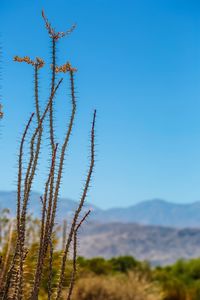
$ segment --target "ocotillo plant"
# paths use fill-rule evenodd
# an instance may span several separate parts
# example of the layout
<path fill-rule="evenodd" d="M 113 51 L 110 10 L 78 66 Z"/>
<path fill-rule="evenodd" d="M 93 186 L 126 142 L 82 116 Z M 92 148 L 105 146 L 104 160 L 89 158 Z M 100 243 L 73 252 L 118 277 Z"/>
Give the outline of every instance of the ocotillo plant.
<path fill-rule="evenodd" d="M 52 286 L 52 274 L 54 247 L 53 242 L 53 234 L 57 209 L 58 198 L 63 174 L 63 169 L 66 152 L 68 147 L 76 113 L 76 102 L 74 78 L 77 70 L 68 62 L 61 66 L 57 66 L 56 61 L 56 52 L 58 40 L 68 35 L 74 30 L 75 26 L 64 32 L 56 32 L 51 25 L 43 12 L 41 13 L 52 44 L 51 53 L 52 60 L 51 65 L 51 86 L 48 101 L 44 110 L 42 111 L 38 88 L 39 84 L 39 70 L 45 66 L 44 60 L 38 57 L 34 60 L 27 56 L 23 57 L 15 56 L 13 61 L 29 64 L 34 70 L 34 88 L 35 110 L 31 115 L 22 135 L 19 152 L 18 161 L 17 197 L 16 234 L 16 240 L 11 259 L 7 268 L 3 267 L 4 272 L 1 279 L 0 295 L 1 299 L 14 299 L 18 300 L 27 299 L 35 300 L 39 297 L 42 278 L 44 270 L 44 266 L 48 259 L 48 294 L 45 299 L 63 299 L 63 289 L 68 300 L 71 299 L 76 273 L 77 241 L 77 234 L 80 227 L 90 212 L 89 210 L 84 216 L 80 216 L 88 191 L 94 166 L 95 158 L 95 130 L 96 110 L 94 111 L 91 131 L 90 148 L 90 164 L 81 198 L 68 231 L 63 247 L 63 252 L 60 264 L 60 274 L 57 280 L 56 285 Z M 27 219 L 28 209 L 33 182 L 36 176 L 36 172 L 38 165 L 38 160 L 41 153 L 41 146 L 44 140 L 44 132 L 49 131 L 50 151 L 50 165 L 44 188 L 43 195 L 37 200 L 41 202 L 41 215 L 39 244 L 37 254 L 36 264 L 33 270 L 32 282 L 27 283 L 25 271 L 26 261 L 29 250 L 26 242 L 27 230 Z M 71 114 L 63 142 L 61 146 L 55 141 L 54 118 L 54 107 L 55 95 L 60 89 L 63 79 L 56 80 L 56 76 L 59 72 L 65 74 L 69 77 L 70 86 L 71 104 Z M 71 275 L 71 279 L 67 288 L 64 284 L 64 279 L 69 257 L 69 251 L 72 246 L 73 250 L 73 269 Z M 37 124 L 29 138 L 34 118 L 36 118 Z M 29 159 L 27 165 L 24 164 L 25 157 Z M 26 153 L 26 147 L 27 143 L 30 151 Z M 49 121 L 45 123 L 47 116 Z M 4 264 L 4 257 L 2 263 Z"/>

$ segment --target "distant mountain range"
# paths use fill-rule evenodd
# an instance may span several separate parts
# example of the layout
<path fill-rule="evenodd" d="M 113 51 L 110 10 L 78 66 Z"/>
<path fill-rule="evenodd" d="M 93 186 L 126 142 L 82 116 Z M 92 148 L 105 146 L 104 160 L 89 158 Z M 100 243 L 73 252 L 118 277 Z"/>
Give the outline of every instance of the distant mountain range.
<path fill-rule="evenodd" d="M 143 202 L 127 208 L 114 208 L 106 210 L 87 204 L 83 207 L 85 211 L 92 207 L 92 213 L 89 219 L 80 230 L 80 254 L 89 257 L 102 256 L 107 258 L 122 255 L 131 255 L 141 260 L 148 260 L 154 265 L 160 265 L 170 264 L 181 258 L 187 259 L 200 256 L 200 202 L 189 204 L 176 204 L 157 199 Z M 70 219 L 77 206 L 77 202 L 69 199 L 63 199 L 59 199 L 57 222 L 61 222 L 62 219 Z M 12 214 L 15 215 L 16 205 L 16 192 L 0 192 L 0 209 L 5 208 L 9 208 Z M 41 210 L 40 193 L 32 193 L 29 208 L 36 216 L 40 216 Z"/>
<path fill-rule="evenodd" d="M 132 224 L 113 223 L 101 224 L 89 223 L 84 225 L 81 231 L 80 243 L 80 254 L 86 257 L 97 257 L 99 256 L 107 258 L 123 255 L 130 255 L 140 260 L 147 260 L 153 265 L 164 265 L 171 264 L 181 258 L 186 259 L 196 258 L 200 256 L 200 229 L 189 228 L 183 229 L 179 229 L 157 226 Z"/>
<path fill-rule="evenodd" d="M 189 204 L 177 204 L 158 199 L 146 201 L 126 208 L 113 208 L 105 210 L 99 208 L 88 203 L 84 207 L 85 211 L 92 207 L 92 213 L 90 217 L 90 220 L 100 223 L 109 223 L 113 222 L 124 223 L 136 223 L 146 225 L 153 225 L 184 228 L 185 227 L 200 227 L 200 202 L 197 202 Z M 67 218 L 72 215 L 77 206 L 77 202 L 69 199 L 61 198 L 60 197 L 58 207 L 58 214 L 59 220 Z M 16 207 L 16 192 L 0 192 L 0 207 L 4 208 L 5 207 L 10 209 L 13 215 L 15 213 Z M 40 213 L 41 209 L 40 194 L 33 192 L 31 198 L 30 205 L 30 209 L 37 217 Z"/>
<path fill-rule="evenodd" d="M 152 199 L 154 200 L 144 201 L 135 205 L 125 208 L 114 208 L 107 210 L 102 213 L 102 211 L 95 211 L 95 218 L 98 220 L 104 219 L 108 222 L 118 222 L 127 223 L 133 222 L 141 224 L 150 225 L 154 225 L 176 227 L 181 227 L 179 228 L 188 227 L 200 227 L 200 202 L 197 202 L 189 204 L 183 204 L 171 203 L 163 200 L 157 199 Z"/>

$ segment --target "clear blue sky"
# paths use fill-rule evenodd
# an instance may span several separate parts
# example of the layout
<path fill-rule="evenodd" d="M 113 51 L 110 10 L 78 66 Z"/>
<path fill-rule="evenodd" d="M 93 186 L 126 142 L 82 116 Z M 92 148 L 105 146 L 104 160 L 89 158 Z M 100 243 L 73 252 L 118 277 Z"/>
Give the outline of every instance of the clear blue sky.
<path fill-rule="evenodd" d="M 78 113 L 67 159 L 61 195 L 75 199 L 79 197 L 88 165 L 89 130 L 93 107 L 98 110 L 97 127 L 97 161 L 91 189 L 88 200 L 101 207 L 126 206 L 146 199 L 161 198 L 176 202 L 191 202 L 200 200 L 200 2 L 192 0 L 151 0 L 126 0 L 122 1 L 112 0 L 56 0 L 25 0 L 15 1 L 0 0 L 0 21 L 1 41 L 3 48 L 3 70 L 2 91 L 5 116 L 1 126 L 0 173 L 0 190 L 14 190 L 16 182 L 16 153 L 19 147 L 20 135 L 33 107 L 32 69 L 27 66 L 14 63 L 11 58 L 16 55 L 42 56 L 49 63 L 50 42 L 41 17 L 41 9 L 44 8 L 49 19 L 58 30 L 65 30 L 75 21 L 78 25 L 77 29 L 69 38 L 61 40 L 59 44 L 59 64 L 69 60 L 79 69 L 76 78 L 78 101 Z M 66 120 L 63 110 L 66 104 L 63 92 L 57 99 L 57 118 L 58 140 L 61 140 Z M 43 105 L 47 99 L 49 74 L 47 69 L 41 71 L 41 100 Z M 45 163 L 47 157 L 42 157 L 37 179 L 34 185 L 35 190 L 42 191 L 42 179 L 47 170 Z"/>

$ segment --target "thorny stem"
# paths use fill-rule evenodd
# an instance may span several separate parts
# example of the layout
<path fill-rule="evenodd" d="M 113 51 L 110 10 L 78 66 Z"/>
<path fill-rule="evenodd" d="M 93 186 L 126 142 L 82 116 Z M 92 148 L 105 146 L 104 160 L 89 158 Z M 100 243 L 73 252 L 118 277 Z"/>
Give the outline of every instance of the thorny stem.
<path fill-rule="evenodd" d="M 21 204 L 21 190 L 22 172 L 22 166 L 23 150 L 25 139 L 29 128 L 33 118 L 34 114 L 33 112 L 27 124 L 21 140 L 20 147 L 19 157 L 18 168 L 18 185 L 17 202 L 17 229 L 19 233 L 20 222 L 20 218 Z"/>
<path fill-rule="evenodd" d="M 77 269 L 77 234 L 79 229 L 82 225 L 83 223 L 89 215 L 91 211 L 89 210 L 84 216 L 77 226 L 74 232 L 74 236 L 73 251 L 73 268 L 71 276 L 69 289 L 68 293 L 67 300 L 71 300 L 71 298 L 73 291 L 76 277 Z"/>
<path fill-rule="evenodd" d="M 34 67 L 34 71 L 35 87 L 35 102 L 36 112 L 38 123 L 39 125 L 40 119 L 40 110 L 39 103 L 38 88 L 38 67 L 36 63 Z"/>
<path fill-rule="evenodd" d="M 36 299 L 36 298 L 38 294 L 39 286 L 41 278 L 42 273 L 42 269 L 44 258 L 44 245 L 48 243 L 45 239 L 49 237 L 45 237 L 44 232 L 45 227 L 49 226 L 48 225 L 48 219 L 46 219 L 46 225 L 45 222 L 45 215 L 48 214 L 46 207 L 47 205 L 47 196 L 49 184 L 50 181 L 52 176 L 53 176 L 55 165 L 56 155 L 58 144 L 56 144 L 56 145 L 52 159 L 51 166 L 49 174 L 47 181 L 45 185 L 45 190 L 43 202 L 42 215 L 42 220 L 40 237 L 39 248 L 37 265 L 36 269 L 35 274 L 32 292 L 31 297 L 31 299 Z"/>
<path fill-rule="evenodd" d="M 25 189 L 27 188 L 28 184 L 28 182 L 32 165 L 34 156 L 34 146 L 35 140 L 42 126 L 44 120 L 48 111 L 49 111 L 51 104 L 58 89 L 60 85 L 63 80 L 64 79 L 60 79 L 54 90 L 53 94 L 51 96 L 45 109 L 38 125 L 31 139 L 30 144 L 30 153 L 31 153 L 28 166 L 26 173 L 26 176 L 24 184 Z"/>
<path fill-rule="evenodd" d="M 11 250 L 11 246 L 13 234 L 13 223 L 11 222 L 9 227 L 9 231 L 8 242 L 7 247 L 5 260 L 3 262 L 3 266 L 0 276 L 0 286 L 2 286 L 2 283 L 4 279 L 6 271 L 8 264 L 10 254 Z"/>
<path fill-rule="evenodd" d="M 19 270 L 19 281 L 18 294 L 19 300 L 21 300 L 23 296 L 23 280 L 24 274 L 23 276 L 24 270 L 23 271 L 24 253 L 25 235 L 26 225 L 26 209 L 30 192 L 32 184 L 33 179 L 35 175 L 38 160 L 40 151 L 42 135 L 43 129 L 41 125 L 40 127 L 36 145 L 36 149 L 34 151 L 34 144 L 35 143 L 31 144 L 31 153 L 29 167 L 30 165 L 30 176 L 26 176 L 26 180 L 27 184 L 25 186 L 23 204 L 20 223 L 18 230 L 19 234 L 20 265 Z M 34 66 L 34 78 L 35 88 L 34 86 L 35 94 L 35 103 L 38 126 L 40 123 L 40 110 L 39 105 L 38 84 L 38 66 L 37 62 Z M 29 175 L 29 171 L 28 170 L 27 175 Z"/>
<path fill-rule="evenodd" d="M 62 175 L 65 156 L 66 151 L 70 137 L 72 130 L 74 122 L 74 120 L 76 112 L 76 100 L 75 95 L 74 76 L 73 71 L 71 71 L 70 74 L 71 91 L 72 107 L 72 111 L 68 128 L 64 142 L 62 147 L 60 159 L 59 164 L 57 179 L 55 189 L 53 204 L 53 208 L 51 220 L 50 229 L 50 234 L 52 232 L 55 220 L 56 211 L 57 207 L 57 203 L 59 192 Z"/>
<path fill-rule="evenodd" d="M 67 297 L 67 300 L 70 300 L 72 295 L 73 290 L 75 282 L 76 275 L 77 271 L 77 232 L 76 229 L 74 233 L 73 248 L 73 268 L 71 276 L 69 289 Z"/>
<path fill-rule="evenodd" d="M 21 221 L 20 222 L 21 214 L 21 190 L 22 172 L 22 166 L 23 150 L 25 139 L 29 128 L 34 115 L 34 113 L 33 113 L 30 118 L 23 134 L 20 146 L 19 162 L 18 169 L 18 184 L 17 203 L 17 231 L 19 235 L 20 235 L 21 229 L 20 225 Z M 19 236 L 20 253 L 22 256 L 21 256 L 23 259 L 22 247 L 20 236 Z M 22 287 L 22 277 L 21 275 L 19 282 L 19 291 L 21 291 Z M 20 276 L 22 272 L 23 274 L 23 270 L 22 263 L 20 265 Z"/>
<path fill-rule="evenodd" d="M 19 243 L 17 242 L 12 260 L 10 268 L 8 271 L 4 287 L 1 287 L 1 294 L 3 291 L 3 296 L 2 300 L 7 300 L 7 296 L 9 291 L 11 281 L 14 271 L 14 270 L 16 266 L 16 260 L 18 252 Z"/>
<path fill-rule="evenodd" d="M 56 42 L 55 38 L 52 38 L 52 71 L 51 88 L 51 96 L 54 90 L 55 84 L 56 71 L 55 73 L 56 63 Z M 50 141 L 52 149 L 52 153 L 54 150 L 54 130 L 53 117 L 54 119 L 53 112 L 53 100 L 50 105 L 49 114 L 49 119 L 50 137 Z"/>
<path fill-rule="evenodd" d="M 22 137 L 20 145 L 19 157 L 18 168 L 18 183 L 17 202 L 17 229 L 18 235 L 20 232 L 20 218 L 21 212 L 20 214 L 21 206 L 21 190 L 22 172 L 22 166 L 23 150 L 25 139 L 29 128 L 31 123 L 34 116 L 34 114 L 33 112 L 26 126 L 23 134 Z M 11 266 L 10 271 L 8 271 L 4 294 L 5 296 L 6 297 L 9 287 L 12 274 L 18 250 L 19 243 L 18 241 L 15 250 L 15 252 Z"/>
<path fill-rule="evenodd" d="M 63 222 L 62 238 L 62 250 L 64 251 L 65 246 L 66 242 L 67 234 L 67 222 L 65 219 Z"/>
<path fill-rule="evenodd" d="M 32 137 L 31 142 L 31 148 L 30 146 L 31 155 L 29 164 L 31 167 L 30 176 L 28 177 L 27 184 L 25 187 L 25 192 L 23 202 L 23 206 L 21 216 L 20 240 L 19 238 L 20 246 L 20 273 L 21 271 L 20 278 L 20 289 L 22 289 L 23 281 L 23 258 L 25 238 L 26 215 L 28 201 L 30 193 L 33 180 L 35 175 L 40 149 L 42 133 L 42 123 L 46 114 L 48 110 L 47 108 L 50 106 L 53 100 L 55 93 L 59 86 L 61 82 L 61 79 L 54 90 L 54 93 L 52 93 L 51 98 L 39 123 L 37 128 L 36 128 L 35 132 Z M 34 150 L 34 141 L 38 131 L 39 131 L 39 133 L 35 153 Z"/>
<path fill-rule="evenodd" d="M 42 269 L 43 267 L 42 260 L 43 262 L 46 255 L 49 243 L 49 241 L 51 237 L 54 225 L 55 217 L 56 213 L 58 196 L 59 192 L 60 184 L 61 179 L 63 170 L 64 159 L 67 147 L 73 126 L 75 114 L 76 112 L 76 102 L 75 95 L 74 80 L 73 71 L 71 71 L 70 74 L 71 91 L 72 107 L 72 111 L 68 128 L 64 142 L 62 147 L 60 159 L 59 164 L 58 174 L 56 183 L 54 197 L 52 191 L 54 190 L 50 189 L 49 204 L 49 205 L 47 213 L 47 219 L 45 229 L 44 237 L 43 250 L 41 256 L 41 260 L 40 267 L 37 272 L 37 277 L 35 277 L 36 281 L 37 281 L 34 285 L 31 298 L 32 300 L 36 299 L 39 288 L 38 284 L 41 279 Z M 54 173 L 53 171 L 50 181 L 50 183 L 53 177 L 54 179 Z M 52 205 L 52 199 L 53 201 L 53 208 Z M 50 215 L 51 213 L 51 217 L 50 219 Z M 52 209 L 52 214 L 51 212 Z"/>
<path fill-rule="evenodd" d="M 53 268 L 53 245 L 52 240 L 50 237 L 49 246 L 49 269 L 48 284 L 47 283 L 48 289 L 48 300 L 51 300 L 52 292 L 52 284 Z"/>
<path fill-rule="evenodd" d="M 15 267 L 16 261 L 16 259 L 19 253 L 20 239 L 20 235 L 21 229 L 18 233 L 17 243 L 16 244 L 14 253 L 11 265 L 9 270 L 7 274 L 6 283 L 5 281 L 4 291 L 3 300 L 6 300 L 10 285 L 11 279 L 12 279 L 13 271 Z M 34 145 L 35 139 L 37 136 L 38 132 L 39 132 L 47 113 L 49 109 L 50 105 L 53 100 L 54 96 L 58 89 L 63 79 L 60 79 L 54 90 L 54 92 L 49 100 L 43 113 L 40 119 L 40 121 L 33 134 L 30 143 L 30 148 L 33 149 Z M 29 165 L 26 172 L 26 178 L 24 186 L 25 186 L 25 191 L 28 182 L 29 174 L 31 169 L 32 163 L 33 158 L 32 157 L 34 154 L 35 153 L 31 153 L 31 157 L 30 160 L 29 161 Z M 25 214 L 26 217 L 26 209 L 29 195 L 28 193 L 28 197 L 24 198 Z M 25 221 L 25 220 L 24 216 L 20 221 Z"/>
<path fill-rule="evenodd" d="M 89 187 L 93 170 L 94 169 L 95 157 L 95 129 L 96 113 L 96 109 L 94 112 L 93 119 L 92 123 L 91 136 L 90 165 L 88 172 L 88 173 L 83 192 L 79 205 L 74 215 L 74 216 L 69 234 L 63 255 L 62 259 L 60 276 L 59 277 L 59 281 L 57 289 L 56 300 L 60 300 L 62 290 L 64 277 L 66 265 L 67 256 L 69 251 L 69 249 L 73 236 L 76 226 L 77 221 L 85 201 Z"/>

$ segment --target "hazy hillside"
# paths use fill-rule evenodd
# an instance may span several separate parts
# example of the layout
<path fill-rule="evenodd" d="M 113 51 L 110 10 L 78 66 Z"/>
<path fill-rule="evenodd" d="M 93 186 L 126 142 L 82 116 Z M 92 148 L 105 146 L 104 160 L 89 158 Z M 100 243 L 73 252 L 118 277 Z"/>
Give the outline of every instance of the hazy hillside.
<path fill-rule="evenodd" d="M 181 204 L 171 203 L 163 200 L 157 199 L 145 201 L 130 207 L 126 208 L 113 208 L 108 210 L 103 213 L 98 211 L 96 213 L 96 217 L 99 221 L 102 217 L 109 222 L 134 222 L 142 224 L 158 225 L 174 227 L 200 227 L 200 202 L 197 202 L 189 204 Z"/>
<path fill-rule="evenodd" d="M 200 229 L 179 229 L 155 226 L 143 226 L 135 224 L 123 224 L 119 223 L 99 224 L 89 223 L 82 229 L 80 246 L 82 255 L 86 257 L 91 257 L 102 256 L 106 258 L 122 255 L 131 255 L 140 260 L 148 260 L 154 265 L 160 265 L 170 264 L 181 258 L 186 258 L 184 259 L 199 257 L 200 253 Z"/>
<path fill-rule="evenodd" d="M 156 200 L 145 201 L 130 207 L 126 208 L 115 208 L 104 210 L 98 208 L 90 204 L 85 206 L 86 211 L 89 207 L 93 209 L 93 211 L 90 218 L 91 220 L 103 223 L 117 222 L 124 223 L 136 223 L 150 225 L 157 225 L 175 227 L 200 227 L 200 202 L 189 204 L 176 204 L 164 201 L 165 200 L 154 199 Z M 58 208 L 58 215 L 59 219 L 67 218 L 74 211 L 78 204 L 74 200 L 60 198 Z M 0 192 L 0 207 L 7 207 L 11 209 L 12 213 L 14 213 L 16 204 L 16 194 L 13 192 Z M 30 203 L 30 210 L 34 211 L 35 215 L 39 215 L 41 207 L 40 198 L 40 194 L 33 192 Z"/>
<path fill-rule="evenodd" d="M 62 198 L 60 198 L 58 204 L 58 214 L 57 219 L 59 220 L 66 219 L 70 216 L 71 216 L 77 207 L 77 202 L 70 199 Z M 0 191 L 0 209 L 5 208 L 9 208 L 12 214 L 15 214 L 16 208 L 16 192 L 8 192 Z M 40 194 L 36 192 L 32 192 L 30 201 L 29 202 L 29 212 L 33 213 L 36 217 L 40 216 L 41 208 L 42 207 L 40 198 Z M 94 207 L 86 204 L 84 208 L 86 210 L 90 209 L 89 208 L 89 207 L 95 210 L 97 210 L 98 209 Z"/>

